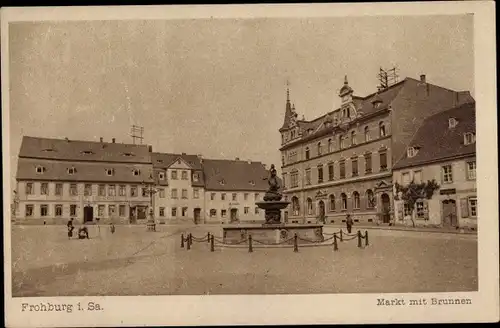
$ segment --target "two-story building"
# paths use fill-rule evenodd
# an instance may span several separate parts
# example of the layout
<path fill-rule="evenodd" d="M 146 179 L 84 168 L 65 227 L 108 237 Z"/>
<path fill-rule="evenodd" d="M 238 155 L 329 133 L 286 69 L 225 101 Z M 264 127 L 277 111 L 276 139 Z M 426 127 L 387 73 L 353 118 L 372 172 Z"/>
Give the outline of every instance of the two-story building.
<path fill-rule="evenodd" d="M 437 183 L 437 187 L 430 197 L 423 195 L 417 199 L 413 210 L 403 198 L 401 189 L 395 187 L 394 192 L 396 196 L 395 204 L 396 222 L 406 224 L 477 228 L 478 207 L 476 185 L 475 103 L 460 106 L 428 117 L 419 128 L 413 139 L 408 145 L 407 150 L 394 166 L 393 171 L 393 180 L 396 186 L 408 188 L 412 182 L 416 185 L 428 183 L 433 180 Z"/>
<path fill-rule="evenodd" d="M 314 120 L 299 120 L 295 107 L 291 103 L 288 89 L 286 104 L 284 122 L 280 129 L 281 137 L 282 173 L 285 187 L 284 192 L 291 204 L 285 214 L 291 222 L 312 222 L 318 220 L 330 223 L 345 221 L 346 213 L 352 214 L 355 222 L 372 222 L 379 219 L 388 224 L 393 219 L 392 169 L 395 158 L 400 158 L 420 123 L 428 116 L 472 100 L 469 92 L 457 92 L 428 83 L 424 74 L 419 80 L 407 78 L 398 83 L 378 89 L 375 93 L 362 97 L 355 95 L 346 77 L 343 85 L 338 92 L 341 102 L 341 106 Z"/>
<path fill-rule="evenodd" d="M 80 222 L 89 222 L 98 218 L 103 222 L 111 220 L 118 222 L 134 222 L 146 219 L 147 209 L 151 202 L 146 187 L 152 183 L 152 169 L 150 155 L 150 147 L 143 145 L 119 144 L 113 139 L 111 143 L 105 142 L 101 138 L 100 142 L 24 137 L 19 151 L 17 174 L 17 193 L 18 211 L 15 216 L 27 222 L 31 221 L 51 223 L 55 222 L 62 223 L 73 217 Z"/>

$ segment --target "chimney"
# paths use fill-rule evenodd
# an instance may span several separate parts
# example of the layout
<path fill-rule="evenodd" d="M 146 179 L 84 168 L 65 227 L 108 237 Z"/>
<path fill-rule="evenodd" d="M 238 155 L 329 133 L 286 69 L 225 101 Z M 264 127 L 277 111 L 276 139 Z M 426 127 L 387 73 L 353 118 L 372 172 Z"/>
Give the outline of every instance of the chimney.
<path fill-rule="evenodd" d="M 182 155 L 185 156 L 187 154 L 183 152 Z"/>
<path fill-rule="evenodd" d="M 247 163 L 250 164 L 253 162 L 249 159 L 248 161 L 247 159 Z"/>
<path fill-rule="evenodd" d="M 420 80 L 422 83 L 426 83 L 426 75 L 425 74 L 421 74 L 420 76 Z"/>
<path fill-rule="evenodd" d="M 235 160 L 238 161 L 241 159 L 238 157 L 236 157 Z"/>
<path fill-rule="evenodd" d="M 153 152 L 151 144 L 149 147 L 148 145 L 148 150 L 151 154 Z"/>
<path fill-rule="evenodd" d="M 100 141 L 102 144 L 103 140 L 103 137 L 100 137 Z"/>
<path fill-rule="evenodd" d="M 116 139 L 114 138 L 112 138 L 112 143 L 115 143 Z"/>

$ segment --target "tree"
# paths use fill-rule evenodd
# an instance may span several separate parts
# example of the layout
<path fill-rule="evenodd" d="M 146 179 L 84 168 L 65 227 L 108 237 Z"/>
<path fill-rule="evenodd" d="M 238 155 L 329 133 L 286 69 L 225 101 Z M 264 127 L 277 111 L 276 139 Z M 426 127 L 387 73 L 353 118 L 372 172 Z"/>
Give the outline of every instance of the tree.
<path fill-rule="evenodd" d="M 424 198 L 431 199 L 435 191 L 440 187 L 434 179 L 426 182 L 416 184 L 414 181 L 411 181 L 409 185 L 405 186 L 395 183 L 396 192 L 395 199 L 398 200 L 403 200 L 410 210 L 412 223 L 413 227 L 415 227 L 415 222 L 413 216 L 414 211 L 416 202 L 420 199 Z"/>

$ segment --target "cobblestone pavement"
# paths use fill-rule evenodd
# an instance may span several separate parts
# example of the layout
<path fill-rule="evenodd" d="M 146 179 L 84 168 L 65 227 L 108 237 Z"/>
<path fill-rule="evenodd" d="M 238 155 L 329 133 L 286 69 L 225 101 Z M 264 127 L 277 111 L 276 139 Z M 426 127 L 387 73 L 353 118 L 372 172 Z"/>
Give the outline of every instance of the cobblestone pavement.
<path fill-rule="evenodd" d="M 254 253 L 248 253 L 247 248 L 223 248 L 217 245 L 213 254 L 207 242 L 194 243 L 190 251 L 180 247 L 180 234 L 188 231 L 197 237 L 205 236 L 208 231 L 217 235 L 223 235 L 219 226 L 182 227 L 178 226 L 160 226 L 158 232 L 147 232 L 143 226 L 118 226 L 114 235 L 105 228 L 90 227 L 91 240 L 68 240 L 65 226 L 26 227 L 14 226 L 12 234 L 12 248 L 13 296 L 142 295 L 248 294 L 329 293 L 380 293 L 477 291 L 477 236 L 468 235 L 381 230 L 369 230 L 370 246 L 359 250 L 356 240 L 340 243 L 336 253 L 331 246 L 315 247 L 300 247 L 298 253 L 294 253 L 292 248 L 254 248 Z M 337 231 L 339 227 L 325 228 L 326 233 Z"/>

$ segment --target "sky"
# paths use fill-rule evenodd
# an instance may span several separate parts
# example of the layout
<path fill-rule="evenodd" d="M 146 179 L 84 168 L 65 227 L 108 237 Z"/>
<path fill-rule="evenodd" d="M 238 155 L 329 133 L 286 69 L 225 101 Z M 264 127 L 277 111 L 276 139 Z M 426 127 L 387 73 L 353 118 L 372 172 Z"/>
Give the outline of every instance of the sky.
<path fill-rule="evenodd" d="M 199 154 L 206 158 L 247 159 L 280 166 L 280 128 L 284 118 L 287 80 L 290 85 L 290 96 L 300 117 L 313 119 L 339 106 L 341 101 L 337 95 L 346 75 L 356 95 L 363 96 L 376 91 L 378 69 L 398 66 L 400 79 L 426 74 L 428 82 L 457 90 L 469 90 L 474 96 L 473 15 L 451 16 L 373 16 L 367 17 L 223 19 L 34 22 L 10 23 L 9 28 L 10 124 L 12 180 L 14 176 L 22 136 L 77 139 L 98 141 L 101 136 L 106 141 L 132 143 L 130 128 L 132 124 L 144 126 L 144 143 L 153 145 L 154 151 Z"/>

